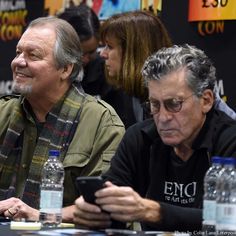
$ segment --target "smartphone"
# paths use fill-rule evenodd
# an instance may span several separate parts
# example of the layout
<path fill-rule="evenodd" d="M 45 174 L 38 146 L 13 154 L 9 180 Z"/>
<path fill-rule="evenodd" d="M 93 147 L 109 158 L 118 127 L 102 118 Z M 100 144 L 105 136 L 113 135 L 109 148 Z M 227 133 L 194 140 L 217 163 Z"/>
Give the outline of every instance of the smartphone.
<path fill-rule="evenodd" d="M 88 176 L 86 177 L 77 177 L 76 180 L 76 185 L 79 191 L 80 195 L 82 195 L 85 201 L 93 204 L 97 204 L 95 202 L 96 197 L 95 196 L 95 192 L 104 187 L 104 181 L 101 176 Z"/>

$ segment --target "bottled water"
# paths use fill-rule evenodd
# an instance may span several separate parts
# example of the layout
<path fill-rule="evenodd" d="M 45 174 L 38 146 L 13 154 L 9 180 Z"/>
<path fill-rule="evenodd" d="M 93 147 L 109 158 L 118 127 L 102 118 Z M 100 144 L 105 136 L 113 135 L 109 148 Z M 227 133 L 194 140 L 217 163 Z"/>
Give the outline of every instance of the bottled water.
<path fill-rule="evenodd" d="M 204 186 L 203 207 L 203 216 L 202 229 L 203 235 L 215 235 L 216 212 L 216 185 L 220 170 L 222 169 L 222 158 L 220 157 L 216 156 L 212 157 L 212 165 L 208 170 L 205 175 L 204 180 Z"/>
<path fill-rule="evenodd" d="M 223 162 L 224 166 L 221 172 L 217 182 L 217 197 L 216 220 L 216 227 L 217 235 L 236 235 L 236 178 L 235 163 L 235 159 L 233 158 L 225 158 Z"/>
<path fill-rule="evenodd" d="M 42 224 L 42 226 L 49 227 L 53 227 L 57 226 L 61 223 L 62 219 L 62 212 L 61 214 L 62 209 L 63 193 L 64 169 L 62 164 L 59 160 L 60 152 L 57 150 L 49 150 L 49 157 L 47 161 L 44 165 L 42 172 L 42 176 L 40 192 L 40 221 Z"/>

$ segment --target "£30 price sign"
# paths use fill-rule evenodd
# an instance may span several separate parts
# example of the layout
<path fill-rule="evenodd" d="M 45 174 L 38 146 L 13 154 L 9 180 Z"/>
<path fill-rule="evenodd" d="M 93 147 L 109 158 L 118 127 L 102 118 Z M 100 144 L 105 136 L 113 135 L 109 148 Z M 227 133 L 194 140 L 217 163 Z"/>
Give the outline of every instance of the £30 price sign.
<path fill-rule="evenodd" d="M 232 20 L 236 19 L 236 0 L 189 0 L 189 9 L 188 20 L 191 21 L 201 21 L 220 20 Z"/>
<path fill-rule="evenodd" d="M 202 8 L 215 7 L 226 7 L 228 3 L 228 0 L 202 0 Z"/>

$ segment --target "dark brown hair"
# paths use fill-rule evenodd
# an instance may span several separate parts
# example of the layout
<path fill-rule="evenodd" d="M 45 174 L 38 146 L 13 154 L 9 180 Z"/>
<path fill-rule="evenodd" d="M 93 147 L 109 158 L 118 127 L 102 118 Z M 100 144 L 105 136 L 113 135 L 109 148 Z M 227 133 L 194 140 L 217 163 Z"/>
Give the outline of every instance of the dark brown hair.
<path fill-rule="evenodd" d="M 122 51 L 122 67 L 118 76 L 114 78 L 108 77 L 108 81 L 125 90 L 130 95 L 143 99 L 147 98 L 147 91 L 143 83 L 141 72 L 144 62 L 147 58 L 149 56 L 158 50 L 163 47 L 168 47 L 172 45 L 170 38 L 164 26 L 158 17 L 151 13 L 146 11 L 136 11 L 132 12 L 128 12 L 114 15 L 104 22 L 101 27 L 101 39 L 104 44 L 108 38 L 112 38 L 116 40 L 121 47 Z"/>

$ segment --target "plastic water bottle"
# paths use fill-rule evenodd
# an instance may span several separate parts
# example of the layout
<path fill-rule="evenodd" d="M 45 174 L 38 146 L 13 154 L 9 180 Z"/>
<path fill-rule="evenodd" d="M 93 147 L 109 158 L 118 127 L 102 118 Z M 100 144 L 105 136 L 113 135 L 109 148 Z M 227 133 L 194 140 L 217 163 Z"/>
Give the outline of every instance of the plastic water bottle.
<path fill-rule="evenodd" d="M 203 235 L 215 235 L 216 214 L 216 189 L 217 179 L 222 168 L 222 158 L 220 157 L 216 156 L 212 157 L 212 164 L 211 166 L 206 173 L 204 179 L 204 186 L 203 207 L 203 214 L 202 231 Z"/>
<path fill-rule="evenodd" d="M 225 158 L 223 162 L 224 166 L 218 179 L 217 186 L 217 196 L 216 219 L 216 227 L 217 235 L 236 235 L 236 178 L 235 163 L 235 159 L 233 158 Z"/>
<path fill-rule="evenodd" d="M 40 221 L 42 226 L 48 227 L 56 227 L 61 223 L 62 219 L 62 208 L 63 194 L 64 170 L 63 166 L 59 159 L 60 153 L 58 150 L 50 150 L 48 159 L 45 163 L 42 171 L 42 175 L 40 193 Z"/>

